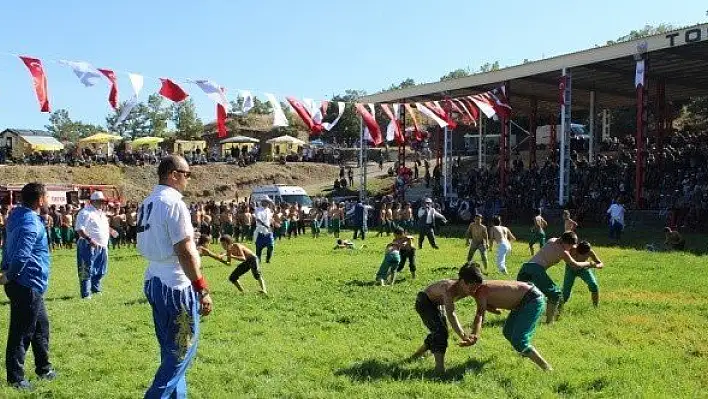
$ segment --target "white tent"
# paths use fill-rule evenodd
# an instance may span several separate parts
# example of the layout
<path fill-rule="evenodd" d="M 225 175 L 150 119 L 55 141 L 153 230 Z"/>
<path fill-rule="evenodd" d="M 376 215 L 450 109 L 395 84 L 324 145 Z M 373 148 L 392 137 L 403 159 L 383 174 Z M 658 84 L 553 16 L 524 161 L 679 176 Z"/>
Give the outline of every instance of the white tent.
<path fill-rule="evenodd" d="M 278 137 L 274 138 L 267 141 L 268 144 L 286 144 L 303 145 L 307 144 L 306 142 L 296 138 L 288 135 Z"/>
<path fill-rule="evenodd" d="M 220 144 L 237 143 L 259 143 L 260 140 L 254 138 L 243 136 L 235 136 L 233 137 L 227 138 L 219 142 Z"/>

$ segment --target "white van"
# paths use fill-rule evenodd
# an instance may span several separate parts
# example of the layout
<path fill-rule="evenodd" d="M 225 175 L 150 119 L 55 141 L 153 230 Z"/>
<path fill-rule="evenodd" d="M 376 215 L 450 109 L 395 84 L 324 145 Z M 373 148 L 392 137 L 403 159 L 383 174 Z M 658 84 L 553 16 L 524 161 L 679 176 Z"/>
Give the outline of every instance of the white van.
<path fill-rule="evenodd" d="M 551 138 L 551 129 L 552 125 L 544 125 L 537 128 L 536 134 L 536 138 L 537 144 L 542 144 L 549 145 Z M 584 140 L 589 141 L 590 137 L 587 131 L 585 126 L 580 124 L 575 123 L 571 123 L 570 136 L 571 138 L 576 137 L 580 138 Z M 561 125 L 556 125 L 556 142 L 559 143 L 561 135 Z"/>
<path fill-rule="evenodd" d="M 283 203 L 292 204 L 300 204 L 305 212 L 309 212 L 313 205 L 312 199 L 309 196 L 304 189 L 298 186 L 292 186 L 280 184 L 273 185 L 268 185 L 258 186 L 253 189 L 250 198 L 250 203 L 254 204 L 266 197 L 269 198 L 277 204 Z"/>

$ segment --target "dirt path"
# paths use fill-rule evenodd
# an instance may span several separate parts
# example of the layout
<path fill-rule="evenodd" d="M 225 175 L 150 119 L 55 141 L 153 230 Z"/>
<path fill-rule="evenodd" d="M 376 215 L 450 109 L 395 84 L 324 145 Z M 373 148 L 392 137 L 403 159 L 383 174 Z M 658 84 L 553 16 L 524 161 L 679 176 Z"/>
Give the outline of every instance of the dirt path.
<path fill-rule="evenodd" d="M 378 164 L 371 162 L 367 166 L 367 179 L 371 181 L 378 178 L 382 178 L 388 176 L 387 170 L 394 165 L 394 162 L 384 162 L 382 171 L 379 169 Z M 302 186 L 310 195 L 314 195 L 325 192 L 329 192 L 333 186 L 334 178 L 325 181 L 313 182 L 310 184 Z M 356 167 L 353 167 L 354 177 L 354 187 L 359 188 L 360 168 Z M 338 176 L 338 168 L 337 172 L 336 176 Z"/>

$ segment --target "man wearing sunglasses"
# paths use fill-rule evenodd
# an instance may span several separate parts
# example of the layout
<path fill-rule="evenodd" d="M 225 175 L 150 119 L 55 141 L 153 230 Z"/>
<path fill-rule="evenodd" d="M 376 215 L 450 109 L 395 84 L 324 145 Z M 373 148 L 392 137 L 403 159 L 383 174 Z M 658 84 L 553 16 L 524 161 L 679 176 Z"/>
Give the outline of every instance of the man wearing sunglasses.
<path fill-rule="evenodd" d="M 138 208 L 137 245 L 139 251 L 149 262 L 145 275 L 144 292 L 152 308 L 156 334 L 160 345 L 161 362 L 151 386 L 146 393 L 145 398 L 187 397 L 186 371 L 195 355 L 198 341 L 200 316 L 207 316 L 212 310 L 212 302 L 205 279 L 201 272 L 200 258 L 194 239 L 194 233 L 188 208 L 181 198 L 192 173 L 185 159 L 179 156 L 167 156 L 158 165 L 159 183 Z"/>

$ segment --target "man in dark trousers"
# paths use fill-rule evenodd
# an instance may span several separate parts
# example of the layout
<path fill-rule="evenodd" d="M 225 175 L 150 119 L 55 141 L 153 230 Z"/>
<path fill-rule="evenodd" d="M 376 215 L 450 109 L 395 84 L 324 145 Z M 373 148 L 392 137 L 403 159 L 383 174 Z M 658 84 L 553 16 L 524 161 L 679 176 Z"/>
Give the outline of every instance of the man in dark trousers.
<path fill-rule="evenodd" d="M 433 207 L 433 203 L 430 198 L 426 198 L 423 205 L 418 212 L 418 223 L 420 231 L 419 238 L 419 244 L 418 242 L 419 249 L 422 249 L 424 238 L 427 237 L 430 244 L 434 249 L 439 249 L 435 241 L 435 234 L 434 230 L 436 225 L 436 221 L 439 220 L 445 225 L 447 222 L 446 218 Z"/>
<path fill-rule="evenodd" d="M 347 213 L 353 216 L 352 221 L 353 227 L 354 229 L 353 240 L 356 240 L 360 232 L 362 238 L 360 239 L 365 240 L 365 233 L 367 229 L 365 225 L 365 219 L 367 216 L 368 209 L 372 209 L 372 207 L 364 204 L 360 199 L 355 206 Z"/>
<path fill-rule="evenodd" d="M 7 242 L 3 248 L 0 280 L 10 301 L 10 321 L 6 352 L 7 382 L 14 388 L 25 390 L 33 389 L 31 385 L 25 378 L 24 367 L 26 351 L 31 344 L 35 361 L 35 371 L 41 379 L 52 380 L 57 376 L 49 360 L 49 323 L 43 298 L 48 286 L 50 263 L 47 231 L 39 216 L 39 212 L 47 202 L 45 185 L 38 183 L 29 183 L 21 189 L 22 204 L 11 212 L 6 224 L 7 228 Z"/>

